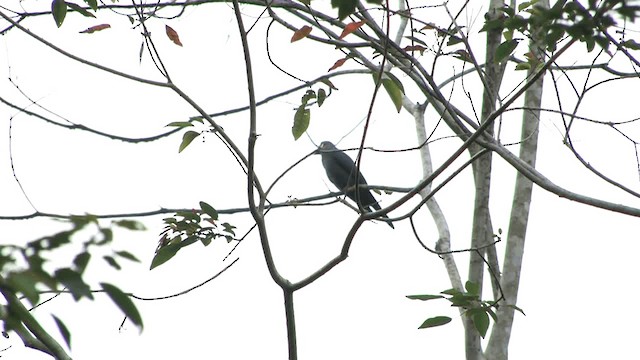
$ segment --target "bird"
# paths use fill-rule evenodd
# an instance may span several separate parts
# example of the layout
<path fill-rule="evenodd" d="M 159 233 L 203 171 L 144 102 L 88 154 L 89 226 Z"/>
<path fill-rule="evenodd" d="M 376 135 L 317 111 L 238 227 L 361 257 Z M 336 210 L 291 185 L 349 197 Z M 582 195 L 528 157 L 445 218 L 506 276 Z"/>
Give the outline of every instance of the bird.
<path fill-rule="evenodd" d="M 368 212 L 382 209 L 373 196 L 370 190 L 366 187 L 367 183 L 361 172 L 359 172 L 353 160 L 346 154 L 342 151 L 336 148 L 334 144 L 328 141 L 322 141 L 319 146 L 316 153 L 321 155 L 323 166 L 329 179 L 339 190 L 344 192 L 346 196 L 358 204 L 358 207 Z M 382 217 L 393 230 L 394 225 L 385 214 L 380 217 Z M 364 186 L 356 186 L 356 183 Z"/>

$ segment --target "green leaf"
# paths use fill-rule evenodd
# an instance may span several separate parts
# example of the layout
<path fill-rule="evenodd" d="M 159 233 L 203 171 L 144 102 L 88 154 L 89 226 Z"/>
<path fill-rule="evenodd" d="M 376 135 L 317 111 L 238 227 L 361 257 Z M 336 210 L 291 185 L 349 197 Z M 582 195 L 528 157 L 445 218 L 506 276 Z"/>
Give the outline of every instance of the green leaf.
<path fill-rule="evenodd" d="M 84 297 L 91 299 L 93 298 L 91 291 L 88 285 L 84 281 L 79 273 L 69 268 L 63 268 L 55 271 L 54 276 L 57 280 L 65 286 L 69 290 L 76 301 Z"/>
<path fill-rule="evenodd" d="M 326 93 L 324 89 L 319 89 L 318 92 L 317 99 L 318 107 L 321 107 L 323 104 L 326 98 Z"/>
<path fill-rule="evenodd" d="M 467 281 L 465 284 L 465 288 L 468 293 L 472 295 L 479 295 L 480 287 L 478 284 L 471 281 Z"/>
<path fill-rule="evenodd" d="M 67 11 L 67 5 L 65 1 L 63 0 L 53 0 L 51 5 L 52 13 L 54 19 L 56 23 L 57 27 L 61 27 L 65 18 Z"/>
<path fill-rule="evenodd" d="M 403 36 L 406 38 L 410 40 L 414 43 L 417 43 L 424 46 L 424 47 L 428 47 L 428 46 L 425 42 L 418 38 L 413 36 Z"/>
<path fill-rule="evenodd" d="M 83 228 L 87 225 L 91 224 L 95 224 L 98 225 L 98 220 L 97 216 L 89 214 L 85 214 L 87 215 L 74 215 L 70 216 L 69 220 L 74 224 L 75 230 L 78 230 Z"/>
<path fill-rule="evenodd" d="M 488 314 L 490 315 L 494 322 L 497 322 L 498 320 L 497 315 L 490 307 L 485 309 Z"/>
<path fill-rule="evenodd" d="M 135 220 L 130 220 L 124 219 L 126 220 L 118 220 L 113 222 L 113 224 L 122 228 L 123 228 L 134 231 L 142 231 L 146 230 L 146 228 L 143 223 Z"/>
<path fill-rule="evenodd" d="M 330 89 L 337 90 L 339 89 L 328 79 L 321 79 L 323 80 L 319 80 L 324 84 L 327 85 Z"/>
<path fill-rule="evenodd" d="M 452 288 L 451 289 L 445 290 L 440 293 L 442 294 L 449 295 L 453 295 L 453 296 L 457 295 L 461 295 L 462 294 L 459 290 Z"/>
<path fill-rule="evenodd" d="M 538 1 L 524 1 L 518 5 L 518 11 L 522 11 L 529 7 L 537 2 Z"/>
<path fill-rule="evenodd" d="M 523 70 L 527 70 L 531 69 L 531 64 L 527 62 L 523 62 L 516 65 L 515 70 L 519 71 Z"/>
<path fill-rule="evenodd" d="M 310 122 L 310 110 L 304 107 L 305 106 L 300 106 L 297 110 L 294 116 L 294 122 L 292 128 L 292 132 L 294 140 L 298 140 L 307 130 Z"/>
<path fill-rule="evenodd" d="M 192 210 L 193 211 L 180 211 L 175 214 L 178 216 L 184 217 L 185 220 L 189 220 L 195 222 L 200 222 L 201 220 L 201 216 L 196 212 Z"/>
<path fill-rule="evenodd" d="M 194 125 L 190 122 L 172 122 L 168 124 L 164 127 L 177 127 L 181 128 L 193 126 Z"/>
<path fill-rule="evenodd" d="M 97 11 L 97 0 L 83 0 L 95 11 Z"/>
<path fill-rule="evenodd" d="M 159 249 L 152 260 L 151 264 L 150 269 L 151 270 L 163 264 L 175 256 L 178 251 L 183 247 L 179 242 L 177 243 L 169 244 Z"/>
<path fill-rule="evenodd" d="M 98 241 L 94 243 L 97 245 L 104 245 L 111 242 L 113 239 L 113 230 L 110 228 L 101 228 L 100 231 L 102 233 L 103 237 L 101 241 Z"/>
<path fill-rule="evenodd" d="M 123 292 L 115 286 L 107 283 L 100 283 L 101 286 L 110 298 L 131 321 L 140 328 L 140 331 L 142 331 L 143 325 L 141 316 L 135 305 L 128 295 Z"/>
<path fill-rule="evenodd" d="M 24 271 L 13 273 L 11 273 L 7 279 L 7 282 L 12 289 L 17 293 L 18 292 L 22 293 L 29 301 L 33 305 L 37 304 L 39 300 L 39 293 L 36 287 L 37 281 L 37 277 L 34 271 Z"/>
<path fill-rule="evenodd" d="M 505 306 L 512 308 L 521 313 L 521 314 L 526 316 L 526 315 L 523 310 L 515 305 L 502 305 Z"/>
<path fill-rule="evenodd" d="M 121 257 L 129 260 L 135 262 L 140 262 L 140 260 L 138 259 L 132 254 L 127 251 L 116 251 L 115 254 Z"/>
<path fill-rule="evenodd" d="M 515 10 L 512 8 L 508 6 L 505 6 L 499 9 L 498 10 L 503 12 L 509 16 L 514 16 L 515 14 Z"/>
<path fill-rule="evenodd" d="M 602 48 L 605 50 L 608 50 L 610 43 L 609 39 L 607 37 L 603 36 L 595 36 L 594 39 L 597 44 Z M 634 41 L 632 40 L 625 41 L 625 44 L 622 46 L 626 46 L 634 50 L 640 50 L 640 46 Z M 632 41 L 634 43 L 630 45 L 628 41 Z"/>
<path fill-rule="evenodd" d="M 86 251 L 80 253 L 74 258 L 73 263 L 75 266 L 77 271 L 81 274 L 83 273 L 86 268 L 91 257 L 90 253 Z"/>
<path fill-rule="evenodd" d="M 179 243 L 179 244 L 181 248 L 184 247 L 189 246 L 193 244 L 197 241 L 199 240 L 197 236 L 190 236 L 186 238 L 186 239 Z"/>
<path fill-rule="evenodd" d="M 77 12 L 81 14 L 86 17 L 90 17 L 95 18 L 95 15 L 92 14 L 85 9 L 78 5 L 74 3 L 66 3 L 68 7 Z"/>
<path fill-rule="evenodd" d="M 71 348 L 70 342 L 71 334 L 65 325 L 59 318 L 52 314 L 52 316 L 66 344 L 69 349 Z"/>
<path fill-rule="evenodd" d="M 500 62 L 506 58 L 511 55 L 511 54 L 516 48 L 518 44 L 519 40 L 517 39 L 512 39 L 504 42 L 499 45 L 496 50 L 495 57 L 495 62 Z"/>
<path fill-rule="evenodd" d="M 454 35 L 450 35 L 446 45 L 448 46 L 452 46 L 463 42 L 463 39 L 459 37 Z"/>
<path fill-rule="evenodd" d="M 352 14 L 355 10 L 358 2 L 358 0 L 331 0 L 332 9 L 338 7 L 338 16 L 339 20 L 344 20 L 348 16 Z"/>
<path fill-rule="evenodd" d="M 518 30 L 521 32 L 525 32 L 527 28 L 528 24 L 528 20 L 523 17 L 519 15 L 512 17 L 505 20 L 504 24 L 505 28 L 510 29 L 511 33 L 514 30 Z"/>
<path fill-rule="evenodd" d="M 430 295 L 427 294 L 423 295 L 408 295 L 407 298 L 415 300 L 421 300 L 423 301 L 435 299 L 439 299 L 444 298 L 443 296 L 439 295 Z"/>
<path fill-rule="evenodd" d="M 397 111 L 400 112 L 402 108 L 402 101 L 404 93 L 404 89 L 402 84 L 397 77 L 389 72 L 386 72 L 383 76 L 381 82 L 396 108 Z M 378 74 L 373 74 L 374 83 Z"/>
<path fill-rule="evenodd" d="M 311 90 L 307 90 L 303 96 L 302 96 L 301 100 L 302 106 L 307 105 L 308 101 L 316 98 L 316 94 L 315 91 Z"/>
<path fill-rule="evenodd" d="M 479 333 L 482 338 L 484 338 L 487 332 L 489 325 L 490 319 L 489 321 L 489 316 L 485 310 L 479 309 L 474 309 L 469 312 L 471 312 L 472 320 L 476 329 Z"/>
<path fill-rule="evenodd" d="M 473 303 L 472 302 L 478 299 L 477 298 L 476 296 L 460 295 L 456 295 L 448 299 L 451 302 L 451 306 L 458 307 L 471 307 Z"/>
<path fill-rule="evenodd" d="M 121 270 L 121 267 L 113 257 L 108 255 L 104 255 L 103 258 L 109 265 L 117 270 Z"/>
<path fill-rule="evenodd" d="M 218 213 L 212 206 L 207 203 L 203 201 L 200 201 L 199 204 L 201 208 L 202 211 L 208 215 L 214 220 L 217 220 L 218 218 Z"/>
<path fill-rule="evenodd" d="M 220 224 L 224 227 L 224 231 L 233 235 L 235 235 L 235 232 L 232 230 L 236 228 L 236 227 L 230 224 L 225 222 L 225 223 Z"/>
<path fill-rule="evenodd" d="M 505 26 L 505 16 L 504 18 L 503 16 L 496 19 L 488 20 L 487 19 L 485 23 L 483 26 L 479 31 L 480 32 L 486 32 L 494 30 L 502 30 Z"/>
<path fill-rule="evenodd" d="M 179 148 L 179 153 L 183 151 L 192 141 L 200 135 L 200 133 L 193 131 L 188 131 L 184 133 L 182 142 Z"/>
<path fill-rule="evenodd" d="M 453 320 L 449 317 L 445 316 L 436 316 L 438 317 L 433 317 L 426 320 L 420 325 L 419 329 L 420 329 L 428 328 L 445 325 Z"/>
<path fill-rule="evenodd" d="M 594 51 L 592 50 L 594 49 L 596 43 L 594 38 L 590 37 L 589 37 L 585 39 L 585 41 L 587 48 L 588 52 Z"/>

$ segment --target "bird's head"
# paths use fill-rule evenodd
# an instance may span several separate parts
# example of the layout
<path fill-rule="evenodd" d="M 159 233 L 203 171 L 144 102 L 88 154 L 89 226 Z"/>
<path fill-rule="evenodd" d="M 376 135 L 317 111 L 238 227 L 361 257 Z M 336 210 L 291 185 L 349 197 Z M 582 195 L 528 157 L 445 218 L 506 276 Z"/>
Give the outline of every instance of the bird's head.
<path fill-rule="evenodd" d="M 315 153 L 318 154 L 326 153 L 327 152 L 336 151 L 337 149 L 334 144 L 328 141 L 322 141 L 319 146 Z"/>

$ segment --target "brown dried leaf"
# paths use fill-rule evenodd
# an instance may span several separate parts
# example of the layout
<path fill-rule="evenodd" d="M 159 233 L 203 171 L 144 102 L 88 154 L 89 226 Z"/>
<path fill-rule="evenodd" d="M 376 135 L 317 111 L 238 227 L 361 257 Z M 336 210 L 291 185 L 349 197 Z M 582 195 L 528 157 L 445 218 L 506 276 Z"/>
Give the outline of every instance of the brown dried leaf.
<path fill-rule="evenodd" d="M 423 52 L 428 49 L 423 46 L 419 45 L 415 45 L 411 46 L 407 46 L 402 49 L 408 52 L 411 51 L 419 51 L 422 56 Z"/>
<path fill-rule="evenodd" d="M 349 24 L 346 25 L 341 34 L 339 38 L 339 39 L 343 39 L 345 37 L 349 34 L 355 31 L 365 24 L 367 22 L 365 21 L 361 21 L 357 22 L 353 22 Z"/>
<path fill-rule="evenodd" d="M 177 45 L 179 46 L 183 46 L 183 45 L 180 40 L 179 37 L 178 33 L 172 28 L 170 26 L 166 25 L 166 33 L 169 39 Z"/>
<path fill-rule="evenodd" d="M 302 39 L 308 36 L 312 29 L 310 26 L 306 25 L 301 28 L 295 31 L 291 39 L 291 43 Z"/>
<path fill-rule="evenodd" d="M 88 28 L 82 31 L 79 32 L 81 33 L 85 33 L 89 34 L 106 29 L 112 27 L 108 24 L 99 24 L 101 25 L 96 25 Z"/>
<path fill-rule="evenodd" d="M 341 59 L 340 59 L 336 61 L 332 67 L 328 70 L 328 72 L 333 70 L 343 65 L 348 58 L 346 57 Z"/>

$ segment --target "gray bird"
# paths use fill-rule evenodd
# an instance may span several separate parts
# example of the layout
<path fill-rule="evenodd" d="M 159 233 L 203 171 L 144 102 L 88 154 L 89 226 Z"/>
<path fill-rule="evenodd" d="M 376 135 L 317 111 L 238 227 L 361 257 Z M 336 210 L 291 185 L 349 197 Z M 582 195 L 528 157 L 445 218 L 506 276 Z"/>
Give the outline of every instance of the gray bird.
<path fill-rule="evenodd" d="M 358 204 L 360 208 L 366 211 L 381 210 L 380 206 L 373 196 L 370 190 L 366 188 L 367 182 L 361 173 L 357 171 L 356 165 L 352 159 L 342 151 L 336 148 L 334 144 L 328 141 L 323 141 L 319 146 L 317 152 L 321 155 L 324 168 L 330 181 L 341 191 L 345 192 L 346 196 Z M 390 227 L 395 227 L 385 214 L 380 217 L 385 218 Z M 358 186 L 356 191 L 356 182 L 360 185 L 364 185 L 365 187 Z"/>

